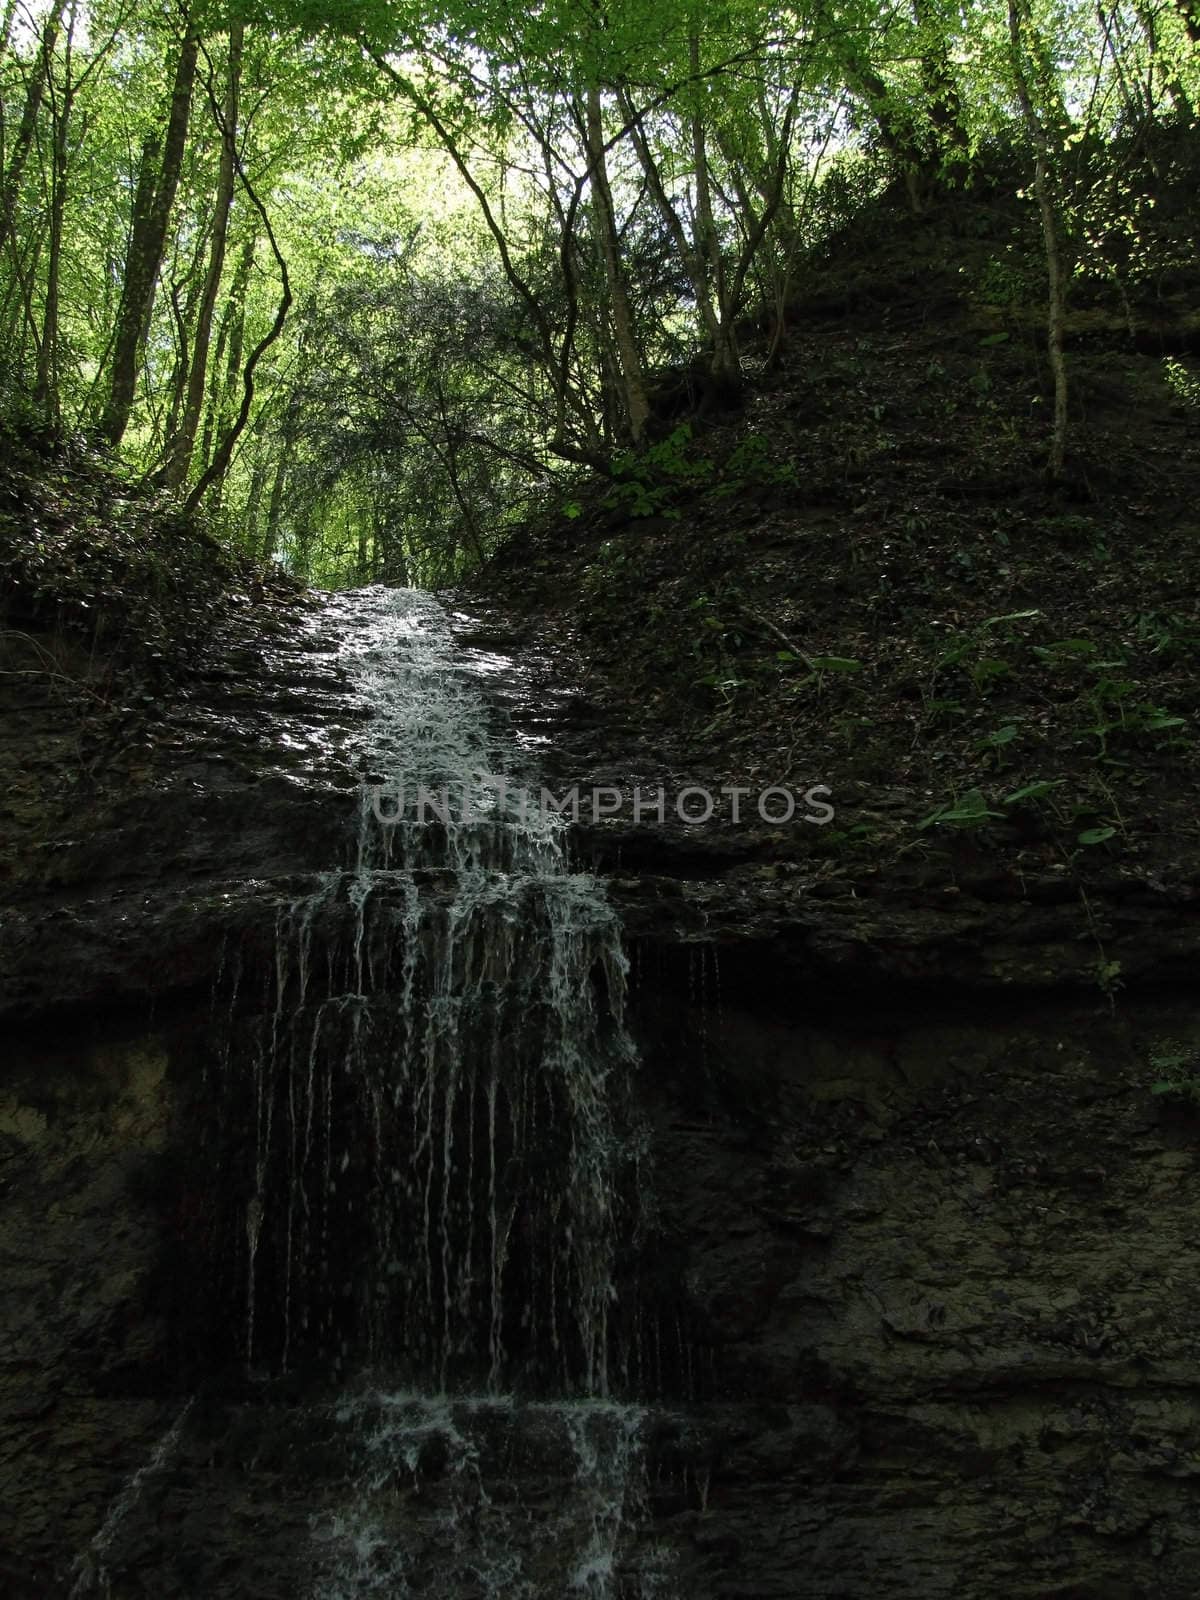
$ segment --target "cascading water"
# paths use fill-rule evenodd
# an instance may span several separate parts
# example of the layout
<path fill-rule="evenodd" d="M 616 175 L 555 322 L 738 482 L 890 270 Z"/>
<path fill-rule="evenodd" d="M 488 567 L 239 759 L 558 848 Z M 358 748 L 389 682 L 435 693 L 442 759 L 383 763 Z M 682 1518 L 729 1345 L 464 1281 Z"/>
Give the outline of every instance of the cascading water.
<path fill-rule="evenodd" d="M 648 1508 L 644 1456 L 646 1413 L 636 1405 L 602 1401 L 518 1401 L 498 1396 L 455 1397 L 366 1392 L 335 1408 L 341 1425 L 353 1429 L 359 1452 L 358 1476 L 342 1507 L 319 1520 L 313 1533 L 319 1577 L 314 1600 L 353 1600 L 366 1595 L 387 1595 L 392 1600 L 428 1595 L 443 1600 L 477 1596 L 492 1600 L 615 1600 L 617 1594 L 639 1600 L 670 1596 L 671 1553 L 641 1535 Z"/>
<path fill-rule="evenodd" d="M 255 1161 L 245 1220 L 246 1361 L 284 1368 L 310 1354 L 342 1364 L 383 1366 L 422 1381 L 547 1384 L 588 1394 L 608 1393 L 617 1214 L 638 1152 L 622 1110 L 632 1051 L 623 1021 L 624 963 L 617 924 L 596 880 L 567 870 L 561 819 L 523 788 L 518 747 L 498 739 L 472 671 L 453 649 L 446 617 L 434 600 L 410 591 L 380 591 L 359 599 L 369 622 L 349 643 L 348 658 L 373 714 L 361 754 L 364 770 L 354 860 L 279 916 L 272 1014 L 253 1047 Z"/>
<path fill-rule="evenodd" d="M 616 1596 L 618 1545 L 631 1538 L 644 1492 L 641 1408 L 609 1396 L 647 1390 L 656 1339 L 619 1283 L 637 1233 L 639 1133 L 627 1099 L 634 1054 L 623 1018 L 625 966 L 616 919 L 595 879 L 568 868 L 562 819 L 543 803 L 518 742 L 502 736 L 480 681 L 480 666 L 455 649 L 446 613 L 428 595 L 372 589 L 355 596 L 343 655 L 371 712 L 359 750 L 363 779 L 351 863 L 280 912 L 270 1002 L 226 1063 L 226 1126 L 245 1116 L 244 1084 L 250 1083 L 251 1171 L 225 1173 L 240 1201 L 226 1240 L 238 1265 L 228 1288 L 241 1298 L 240 1353 L 254 1372 L 304 1371 L 347 1387 L 326 1416 L 353 1440 L 353 1482 L 340 1509 L 318 1517 L 314 1532 L 315 1595 Z M 549 1503 L 513 1501 L 512 1455 L 540 1451 L 552 1465 Z M 662 1593 L 660 1564 L 642 1551 L 621 1589 L 623 1595 Z"/>

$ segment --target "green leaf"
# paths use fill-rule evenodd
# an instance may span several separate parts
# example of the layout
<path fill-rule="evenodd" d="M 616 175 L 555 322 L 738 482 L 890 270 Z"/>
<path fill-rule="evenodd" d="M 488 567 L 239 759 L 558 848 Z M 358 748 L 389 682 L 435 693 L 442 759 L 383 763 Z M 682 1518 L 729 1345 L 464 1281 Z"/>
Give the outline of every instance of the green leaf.
<path fill-rule="evenodd" d="M 919 832 L 931 826 L 951 825 L 964 826 L 977 826 L 990 818 L 1001 819 L 1003 814 L 990 810 L 981 789 L 972 789 L 952 806 L 939 809 L 917 825 Z"/>
<path fill-rule="evenodd" d="M 1071 638 L 1053 642 L 1049 646 L 1034 645 L 1033 652 L 1044 660 L 1054 660 L 1064 657 L 1094 655 L 1098 648 L 1094 642 L 1081 638 Z"/>
<path fill-rule="evenodd" d="M 1145 728 L 1150 731 L 1162 731 L 1170 728 L 1186 726 L 1186 719 L 1178 716 L 1171 715 L 1161 711 L 1156 711 L 1147 717 L 1144 724 Z"/>
<path fill-rule="evenodd" d="M 1116 828 L 1112 826 L 1103 826 L 1084 830 L 1078 834 L 1078 843 L 1089 846 L 1100 844 L 1105 842 L 1116 834 Z"/>
<path fill-rule="evenodd" d="M 1005 623 L 1031 619 L 1041 615 L 1040 608 L 1032 608 L 1007 614 L 990 617 L 983 622 L 982 627 L 985 629 Z"/>
<path fill-rule="evenodd" d="M 1002 802 L 1005 806 L 1017 804 L 1026 800 L 1041 798 L 1055 788 L 1061 786 L 1066 780 L 1036 780 L 1026 785 L 1004 798 Z"/>
<path fill-rule="evenodd" d="M 980 338 L 979 345 L 984 348 L 997 346 L 1010 340 L 1010 334 L 1006 331 L 1000 331 Z"/>
<path fill-rule="evenodd" d="M 862 662 L 854 658 L 849 658 L 829 655 L 812 657 L 811 665 L 819 671 L 828 671 L 844 673 L 852 673 L 862 670 Z"/>

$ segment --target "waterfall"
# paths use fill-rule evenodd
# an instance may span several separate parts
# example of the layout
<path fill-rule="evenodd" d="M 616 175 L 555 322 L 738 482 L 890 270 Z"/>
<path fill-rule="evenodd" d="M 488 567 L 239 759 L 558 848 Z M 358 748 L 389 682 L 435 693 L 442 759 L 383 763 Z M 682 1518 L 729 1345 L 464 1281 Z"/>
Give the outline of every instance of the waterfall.
<path fill-rule="evenodd" d="M 562 818 L 537 802 L 520 745 L 502 736 L 470 661 L 454 649 L 447 617 L 431 596 L 379 589 L 356 596 L 358 624 L 347 640 L 346 659 L 371 715 L 358 754 L 364 772 L 350 862 L 279 914 L 270 1017 L 252 1042 L 254 1173 L 244 1217 L 246 1361 L 280 1369 L 312 1356 L 344 1368 L 367 1365 L 440 1386 L 472 1382 L 497 1392 L 514 1381 L 599 1397 L 609 1393 L 615 1251 L 623 1196 L 634 1192 L 638 1139 L 625 1109 L 633 1051 L 623 1020 L 625 969 L 617 921 L 594 877 L 569 870 Z"/>
<path fill-rule="evenodd" d="M 365 715 L 354 753 L 362 776 L 345 862 L 279 909 L 268 994 L 225 1061 L 224 1141 L 248 1152 L 245 1168 L 224 1173 L 236 1219 L 226 1227 L 241 1360 L 259 1376 L 297 1372 L 344 1393 L 323 1405 L 353 1467 L 339 1506 L 314 1516 L 313 1567 L 319 1600 L 375 1595 L 577 1596 L 598 1600 L 621 1595 L 664 1593 L 658 1556 L 631 1548 L 646 1496 L 643 1408 L 616 1397 L 645 1387 L 648 1344 L 627 1265 L 638 1239 L 641 1134 L 629 1100 L 636 1057 L 624 1020 L 626 966 L 617 919 L 595 878 L 570 869 L 563 818 L 542 802 L 537 771 L 486 693 L 491 660 L 456 649 L 442 606 L 421 592 L 373 589 L 344 598 L 343 655 Z M 545 1484 L 523 1501 L 513 1485 L 541 1475 Z"/>

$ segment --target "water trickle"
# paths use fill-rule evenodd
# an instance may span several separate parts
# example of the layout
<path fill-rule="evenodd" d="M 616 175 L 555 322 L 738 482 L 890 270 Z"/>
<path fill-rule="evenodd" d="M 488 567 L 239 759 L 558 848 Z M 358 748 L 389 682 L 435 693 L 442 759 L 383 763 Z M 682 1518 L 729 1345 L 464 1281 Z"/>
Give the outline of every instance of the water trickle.
<path fill-rule="evenodd" d="M 147 1482 L 168 1464 L 180 1440 L 194 1400 L 190 1397 L 158 1442 L 149 1459 L 132 1474 L 112 1502 L 96 1535 L 73 1564 L 69 1600 L 82 1600 L 89 1596 L 108 1596 L 111 1592 L 108 1562 L 121 1528 L 139 1502 Z"/>

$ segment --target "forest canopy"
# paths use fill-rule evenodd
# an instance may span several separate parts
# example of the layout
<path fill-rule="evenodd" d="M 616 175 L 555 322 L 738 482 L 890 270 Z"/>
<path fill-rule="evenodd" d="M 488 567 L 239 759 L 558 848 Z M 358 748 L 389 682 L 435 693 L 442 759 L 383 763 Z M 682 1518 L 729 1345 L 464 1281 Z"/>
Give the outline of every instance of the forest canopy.
<path fill-rule="evenodd" d="M 665 435 L 681 386 L 693 406 L 737 404 L 749 331 L 760 361 L 771 361 L 821 248 L 879 195 L 892 189 L 914 213 L 998 186 L 1023 202 L 1042 268 L 1041 302 L 1057 406 L 1046 440 L 1048 471 L 1061 472 L 1067 446 L 1064 308 L 1080 281 L 1106 282 L 1125 300 L 1178 266 L 1195 241 L 1150 225 L 1171 142 L 1193 129 L 1200 90 L 1200 0 L 896 0 L 812 0 L 804 7 L 754 0 L 554 0 L 538 5 L 338 3 L 145 5 L 144 0 L 3 0 L 0 21 L 0 409 L 9 423 L 78 435 L 119 454 L 127 472 L 201 507 L 235 547 L 322 582 L 449 581 L 487 557 L 511 526 L 540 504 L 567 504 L 581 475 L 617 476 Z M 984 267 L 989 293 L 1005 293 L 1006 257 L 999 247 Z"/>

